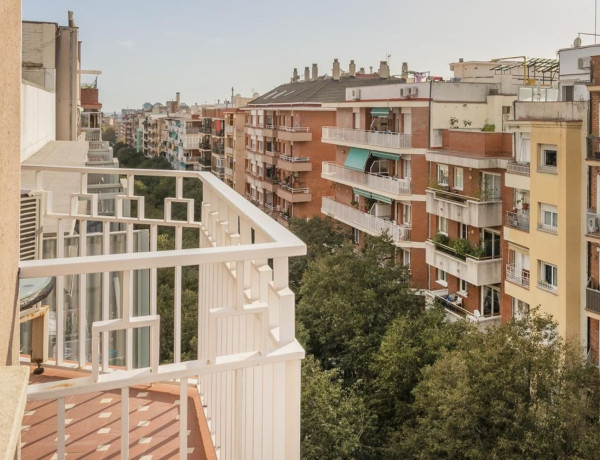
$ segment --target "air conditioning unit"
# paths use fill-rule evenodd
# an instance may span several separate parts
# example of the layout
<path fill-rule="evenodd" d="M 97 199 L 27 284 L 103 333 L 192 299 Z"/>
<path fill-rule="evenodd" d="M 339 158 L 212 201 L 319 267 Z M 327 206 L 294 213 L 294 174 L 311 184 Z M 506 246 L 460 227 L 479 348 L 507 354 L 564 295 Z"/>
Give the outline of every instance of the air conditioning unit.
<path fill-rule="evenodd" d="M 591 58 L 588 56 L 589 57 L 584 57 L 578 58 L 578 69 L 581 70 L 586 70 L 590 69 L 590 62 Z"/>
<path fill-rule="evenodd" d="M 351 93 L 352 100 L 360 100 L 360 89 L 353 89 L 352 88 Z"/>

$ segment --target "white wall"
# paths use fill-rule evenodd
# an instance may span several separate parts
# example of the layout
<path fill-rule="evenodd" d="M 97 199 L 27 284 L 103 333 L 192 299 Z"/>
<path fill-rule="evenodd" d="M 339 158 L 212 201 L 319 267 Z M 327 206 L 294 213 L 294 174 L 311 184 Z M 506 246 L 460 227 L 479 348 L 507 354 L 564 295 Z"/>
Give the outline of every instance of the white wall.
<path fill-rule="evenodd" d="M 430 84 L 428 83 L 416 83 L 394 84 L 386 84 L 370 86 L 365 86 L 354 88 L 346 88 L 346 101 L 353 101 L 352 92 L 353 89 L 360 89 L 360 100 L 378 100 L 397 99 L 401 97 L 406 97 L 408 88 L 418 88 L 417 98 L 429 98 L 429 92 Z M 401 89 L 405 90 L 404 96 L 401 96 Z"/>
<path fill-rule="evenodd" d="M 55 93 L 30 84 L 22 82 L 21 87 L 21 152 L 20 157 L 21 163 L 27 159 L 49 142 L 56 139 L 56 112 Z"/>

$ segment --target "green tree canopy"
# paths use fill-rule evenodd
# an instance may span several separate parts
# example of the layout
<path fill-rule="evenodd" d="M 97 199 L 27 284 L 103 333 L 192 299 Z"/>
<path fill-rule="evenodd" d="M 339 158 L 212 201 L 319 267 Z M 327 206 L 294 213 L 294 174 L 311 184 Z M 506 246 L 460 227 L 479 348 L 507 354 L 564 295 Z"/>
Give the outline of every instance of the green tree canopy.
<path fill-rule="evenodd" d="M 511 322 L 487 331 L 473 330 L 466 334 L 455 350 L 447 352 L 431 366 L 423 371 L 423 380 L 415 387 L 413 408 L 416 412 L 414 423 L 398 432 L 390 450 L 398 458 L 597 458 L 600 447 L 600 375 L 597 369 L 584 361 L 578 347 L 564 344 L 557 336 L 556 325 L 547 318 L 535 315 L 523 322 Z"/>

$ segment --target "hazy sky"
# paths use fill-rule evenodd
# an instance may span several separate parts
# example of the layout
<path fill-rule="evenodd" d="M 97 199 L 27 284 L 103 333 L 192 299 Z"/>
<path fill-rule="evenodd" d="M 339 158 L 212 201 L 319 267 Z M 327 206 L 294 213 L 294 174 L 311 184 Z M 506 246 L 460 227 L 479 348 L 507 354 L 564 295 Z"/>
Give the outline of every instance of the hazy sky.
<path fill-rule="evenodd" d="M 186 0 L 103 0 L 23 0 L 23 19 L 67 23 L 67 10 L 73 10 L 82 42 L 82 68 L 103 70 L 98 82 L 104 111 L 141 107 L 144 102 L 165 102 L 180 90 L 182 101 L 189 104 L 222 101 L 231 97 L 231 87 L 246 97 L 254 91 L 263 93 L 290 79 L 294 66 L 302 76 L 305 67 L 317 62 L 320 74 L 331 74 L 333 58 L 339 58 L 343 69 L 347 71 L 349 59 L 354 59 L 358 67 L 375 67 L 389 54 L 392 74 L 400 74 L 402 61 L 407 61 L 411 71 L 431 71 L 433 75 L 452 76 L 447 64 L 463 56 L 466 60 L 481 60 L 516 55 L 554 58 L 558 49 L 571 46 L 578 32 L 594 32 L 594 0 L 506 0 L 499 2 L 480 0 L 392 0 L 336 0 L 270 1 L 228 0 L 224 1 Z M 593 37 L 582 37 L 584 44 L 593 44 Z"/>

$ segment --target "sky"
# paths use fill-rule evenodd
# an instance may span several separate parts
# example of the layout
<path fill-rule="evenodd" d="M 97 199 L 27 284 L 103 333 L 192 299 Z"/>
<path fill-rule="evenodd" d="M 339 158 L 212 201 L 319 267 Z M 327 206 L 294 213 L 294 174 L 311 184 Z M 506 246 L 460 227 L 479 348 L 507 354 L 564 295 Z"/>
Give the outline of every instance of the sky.
<path fill-rule="evenodd" d="M 358 67 L 378 69 L 379 61 L 388 59 L 393 76 L 400 73 L 403 60 L 413 71 L 430 71 L 433 76 L 452 77 L 448 64 L 461 57 L 467 60 L 486 60 L 517 55 L 554 58 L 558 49 L 570 47 L 578 33 L 594 33 L 594 0 L 506 0 L 499 2 L 480 0 L 392 0 L 340 0 L 266 1 L 230 0 L 218 2 L 202 0 L 102 0 L 23 0 L 22 19 L 67 24 L 67 11 L 72 9 L 82 42 L 82 69 L 103 71 L 98 80 L 103 111 L 110 112 L 126 108 L 141 108 L 142 104 L 172 100 L 178 90 L 186 104 L 223 102 L 231 97 L 231 89 L 244 96 L 251 96 L 253 92 L 263 93 L 290 80 L 294 67 L 303 77 L 305 67 L 317 62 L 320 74 L 331 74 L 333 58 L 339 58 L 343 70 L 347 70 L 349 61 L 354 59 Z M 593 36 L 582 36 L 584 45 L 593 43 Z"/>

